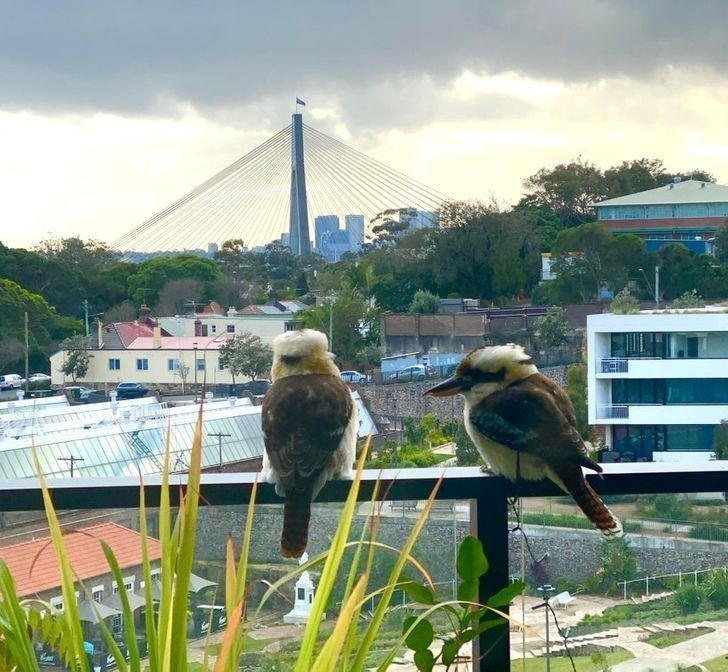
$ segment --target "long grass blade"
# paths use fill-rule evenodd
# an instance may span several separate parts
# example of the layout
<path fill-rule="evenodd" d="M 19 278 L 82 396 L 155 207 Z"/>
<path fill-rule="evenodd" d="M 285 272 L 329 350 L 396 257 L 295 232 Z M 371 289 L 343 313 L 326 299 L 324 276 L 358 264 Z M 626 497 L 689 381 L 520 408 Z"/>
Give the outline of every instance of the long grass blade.
<path fill-rule="evenodd" d="M 325 606 L 333 589 L 337 573 L 343 556 L 356 507 L 363 468 L 368 450 L 369 440 L 362 451 L 358 461 L 356 473 L 340 516 L 339 524 L 332 540 L 328 557 L 323 569 L 304 634 L 298 658 L 294 668 L 294 672 L 310 672 L 316 642 Z"/>
<path fill-rule="evenodd" d="M 400 575 L 405 566 L 407 557 L 410 553 L 426 521 L 444 476 L 440 476 L 413 527 L 391 572 L 384 591 L 371 620 L 360 641 L 359 646 L 353 665 L 353 669 L 362 669 L 366 656 L 370 650 L 384 618 Z"/>
<path fill-rule="evenodd" d="M 70 648 L 74 662 L 79 661 L 82 672 L 88 672 L 88 666 L 83 644 L 83 632 L 81 627 L 75 593 L 73 572 L 64 548 L 62 531 L 54 508 L 48 486 L 40 465 L 34 442 L 32 448 L 35 469 L 39 479 L 51 539 L 58 563 L 61 579 L 61 585 L 65 619 L 72 625 L 70 632 Z"/>
<path fill-rule="evenodd" d="M 4 561 L 0 560 L 0 597 L 2 604 L 2 611 L 0 615 L 2 622 L 2 657 L 0 663 L 3 669 L 11 669 L 8 662 L 12 661 L 17 669 L 32 672 L 39 669 L 32 640 L 28 635 L 28 620 L 25 612 L 18 600 L 14 581 L 7 566 Z"/>
<path fill-rule="evenodd" d="M 344 644 L 352 627 L 356 628 L 357 615 L 361 607 L 362 596 L 367 582 L 367 576 L 361 575 L 348 599 L 343 603 L 333 631 L 322 648 L 311 669 L 323 672 L 334 672 L 336 664 L 343 652 Z"/>

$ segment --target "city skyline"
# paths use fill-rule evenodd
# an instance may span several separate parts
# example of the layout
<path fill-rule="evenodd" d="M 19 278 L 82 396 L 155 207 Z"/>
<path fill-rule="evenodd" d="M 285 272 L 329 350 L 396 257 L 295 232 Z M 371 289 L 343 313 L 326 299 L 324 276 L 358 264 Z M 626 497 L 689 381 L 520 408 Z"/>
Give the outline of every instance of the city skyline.
<path fill-rule="evenodd" d="M 512 204 L 523 194 L 522 180 L 541 169 L 581 157 L 603 168 L 641 157 L 661 158 L 669 171 L 709 170 L 722 184 L 728 181 L 728 104 L 722 31 L 728 6 L 706 0 L 687 6 L 679 2 L 644 3 L 588 1 L 460 3 L 454 11 L 435 2 L 406 0 L 393 9 L 377 5 L 335 7 L 317 0 L 304 7 L 286 1 L 272 7 L 243 8 L 231 3 L 204 9 L 174 10 L 132 2 L 114 9 L 91 1 L 60 7 L 45 1 L 31 6 L 7 2 L 0 52 L 0 141 L 3 147 L 0 175 L 3 198 L 1 242 L 11 246 L 31 246 L 52 234 L 113 241 L 255 147 L 286 124 L 297 96 L 306 101 L 305 122 L 449 196 Z M 281 11 L 294 19 L 281 25 Z M 412 37 L 402 49 L 401 36 Z"/>

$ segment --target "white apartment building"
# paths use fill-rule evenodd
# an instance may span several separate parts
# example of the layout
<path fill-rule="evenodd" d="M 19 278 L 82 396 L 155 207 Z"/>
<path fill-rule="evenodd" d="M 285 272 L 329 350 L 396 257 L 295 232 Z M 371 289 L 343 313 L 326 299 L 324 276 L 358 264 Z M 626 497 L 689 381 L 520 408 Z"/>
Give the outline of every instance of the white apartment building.
<path fill-rule="evenodd" d="M 723 309 L 706 309 L 698 311 L 652 311 L 626 315 L 612 314 L 589 315 L 587 320 L 588 372 L 588 414 L 590 424 L 604 426 L 606 430 L 606 445 L 601 461 L 684 461 L 707 460 L 712 456 L 715 426 L 728 417 L 728 313 Z"/>

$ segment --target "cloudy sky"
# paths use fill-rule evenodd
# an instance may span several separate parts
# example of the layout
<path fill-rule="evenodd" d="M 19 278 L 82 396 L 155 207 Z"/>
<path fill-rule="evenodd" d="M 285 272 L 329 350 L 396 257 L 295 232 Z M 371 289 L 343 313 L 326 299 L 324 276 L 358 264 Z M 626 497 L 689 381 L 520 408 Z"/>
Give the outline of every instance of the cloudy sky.
<path fill-rule="evenodd" d="M 51 235 L 114 240 L 287 125 L 296 95 L 307 100 L 306 122 L 452 197 L 515 202 L 522 193 L 522 180 L 541 168 L 581 157 L 603 168 L 640 157 L 662 158 L 669 170 L 706 169 L 728 184 L 728 52 L 725 34 L 728 4 L 722 0 L 441 0 L 294 0 L 191 2 L 76 0 L 0 1 L 0 242 L 28 247 Z"/>

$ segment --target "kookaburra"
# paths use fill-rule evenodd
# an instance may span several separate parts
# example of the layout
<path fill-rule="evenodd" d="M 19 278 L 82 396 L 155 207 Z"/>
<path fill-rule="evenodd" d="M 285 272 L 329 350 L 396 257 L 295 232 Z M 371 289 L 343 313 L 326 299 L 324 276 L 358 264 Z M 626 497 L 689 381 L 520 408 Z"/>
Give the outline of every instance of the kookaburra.
<path fill-rule="evenodd" d="M 621 536 L 623 527 L 584 478 L 582 466 L 602 473 L 602 468 L 588 456 L 583 440 L 576 427 L 575 411 L 567 394 L 553 381 L 540 373 L 527 353 L 519 345 L 510 344 L 496 347 L 482 347 L 471 352 L 459 363 L 454 376 L 427 391 L 427 396 L 446 396 L 461 394 L 464 398 L 464 419 L 466 430 L 485 461 L 492 471 L 513 481 L 518 478 L 533 481 L 549 478 L 572 497 L 593 524 L 607 537 Z"/>
<path fill-rule="evenodd" d="M 275 484 L 276 492 L 285 499 L 281 551 L 284 557 L 301 557 L 307 545 L 311 503 L 328 479 L 351 477 L 358 430 L 358 413 L 350 391 L 341 378 L 328 347 L 326 334 L 310 329 L 283 333 L 273 340 L 272 385 L 265 395 L 262 406 L 262 424 L 265 448 L 262 479 Z"/>

